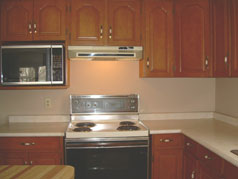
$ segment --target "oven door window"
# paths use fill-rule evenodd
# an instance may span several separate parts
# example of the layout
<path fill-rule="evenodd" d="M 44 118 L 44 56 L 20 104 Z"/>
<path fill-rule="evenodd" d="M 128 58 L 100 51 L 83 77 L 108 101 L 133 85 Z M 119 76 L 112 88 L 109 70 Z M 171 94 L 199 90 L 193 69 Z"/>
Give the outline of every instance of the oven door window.
<path fill-rule="evenodd" d="M 15 48 L 11 49 L 2 49 L 2 83 L 5 84 L 13 85 L 24 84 L 32 85 L 37 84 L 46 84 L 51 83 L 51 48 L 19 48 L 13 49 Z"/>
<path fill-rule="evenodd" d="M 140 147 L 136 148 L 132 147 L 133 148 L 115 148 L 93 149 L 67 149 L 67 164 L 75 167 L 75 171 L 76 179 L 147 179 L 147 148 Z"/>

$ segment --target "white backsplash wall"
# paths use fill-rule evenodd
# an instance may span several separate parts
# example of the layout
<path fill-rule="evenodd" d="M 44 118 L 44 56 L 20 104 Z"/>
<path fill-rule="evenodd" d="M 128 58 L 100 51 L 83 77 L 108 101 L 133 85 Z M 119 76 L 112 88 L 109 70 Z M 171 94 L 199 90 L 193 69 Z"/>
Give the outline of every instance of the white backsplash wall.
<path fill-rule="evenodd" d="M 211 78 L 139 78 L 139 61 L 117 61 L 111 62 L 93 61 L 71 61 L 71 74 L 70 88 L 66 89 L 52 90 L 0 90 L 0 123 L 7 122 L 7 115 L 20 115 L 57 114 L 69 114 L 69 94 L 123 94 L 138 93 L 140 96 L 140 112 L 145 113 L 181 112 L 190 112 L 211 111 L 215 111 L 215 79 Z M 44 107 L 44 98 L 50 98 L 52 102 L 52 106 L 49 110 Z"/>
<path fill-rule="evenodd" d="M 216 112 L 222 113 L 233 117 L 238 118 L 238 78 L 217 78 L 216 81 Z"/>

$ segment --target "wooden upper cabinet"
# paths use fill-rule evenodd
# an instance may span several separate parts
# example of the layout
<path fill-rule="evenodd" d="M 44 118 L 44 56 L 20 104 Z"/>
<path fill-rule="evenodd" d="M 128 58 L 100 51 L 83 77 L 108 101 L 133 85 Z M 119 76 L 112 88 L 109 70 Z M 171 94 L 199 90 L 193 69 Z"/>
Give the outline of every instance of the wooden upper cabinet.
<path fill-rule="evenodd" d="M 65 33 L 66 7 L 65 0 L 7 0 L 3 0 L 1 8 L 1 17 L 2 41 L 20 41 L 43 40 L 65 40 Z"/>
<path fill-rule="evenodd" d="M 64 0 L 35 0 L 34 3 L 34 15 L 33 26 L 34 40 L 63 40 L 65 39 L 65 35 L 66 23 L 65 25 L 66 19 L 66 1 Z"/>
<path fill-rule="evenodd" d="M 173 32 L 173 25 L 174 21 L 173 14 L 173 0 L 166 0 L 168 1 L 160 0 L 146 0 L 145 3 L 145 53 L 144 58 L 141 65 L 140 72 L 140 76 L 145 77 L 169 77 L 173 75 L 172 67 L 173 63 L 173 37 L 174 39 Z"/>
<path fill-rule="evenodd" d="M 72 0 L 71 27 L 71 44 L 86 45 L 103 45 L 105 41 L 106 32 L 105 19 L 105 1 L 103 0 L 97 1 L 99 0 Z"/>
<path fill-rule="evenodd" d="M 238 1 L 236 0 L 231 0 L 231 50 L 232 66 L 231 71 L 232 69 L 231 75 L 234 77 L 238 77 Z"/>
<path fill-rule="evenodd" d="M 211 67 L 210 40 L 210 17 L 209 13 L 210 11 L 209 4 L 209 0 L 176 0 L 175 3 L 175 48 L 176 72 L 176 76 L 185 77 L 206 77 L 211 76 Z"/>
<path fill-rule="evenodd" d="M 139 0 L 109 0 L 108 3 L 108 16 L 107 14 L 108 22 L 108 44 L 111 45 L 140 45 L 141 23 L 141 1 Z"/>
<path fill-rule="evenodd" d="M 33 14 L 33 1 L 31 0 L 5 0 L 1 2 L 1 28 L 2 38 L 0 38 L 4 41 L 24 41 L 31 40 L 32 38 L 32 30 L 31 30 Z"/>
<path fill-rule="evenodd" d="M 139 0 L 79 0 L 72 0 L 71 25 L 71 39 L 70 44 L 73 45 L 131 45 L 131 46 L 140 45 L 140 41 L 141 17 L 140 19 L 141 1 Z"/>
<path fill-rule="evenodd" d="M 214 47 L 214 76 L 217 77 L 223 77 L 230 76 L 231 59 L 231 54 L 229 50 L 230 49 L 229 44 L 230 41 L 229 36 L 229 29 L 230 31 L 229 24 L 229 8 L 228 10 L 229 4 L 229 0 L 213 0 L 213 16 L 214 36 L 214 43 L 213 41 Z"/>

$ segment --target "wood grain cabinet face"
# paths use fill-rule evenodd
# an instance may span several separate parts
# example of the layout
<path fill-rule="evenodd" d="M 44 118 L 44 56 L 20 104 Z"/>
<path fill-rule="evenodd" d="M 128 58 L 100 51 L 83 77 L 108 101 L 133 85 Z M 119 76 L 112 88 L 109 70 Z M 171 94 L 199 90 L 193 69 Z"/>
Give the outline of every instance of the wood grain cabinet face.
<path fill-rule="evenodd" d="M 232 77 L 238 77 L 238 1 L 236 0 L 232 0 L 231 3 L 231 45 L 231 51 L 232 65 L 232 69 L 231 67 L 232 72 L 231 73 Z"/>
<path fill-rule="evenodd" d="M 1 17 L 2 41 L 20 41 L 43 40 L 65 40 L 65 31 L 66 25 L 65 27 L 66 15 L 66 0 L 3 0 L 1 8 Z"/>
<path fill-rule="evenodd" d="M 167 135 L 152 135 L 152 179 L 182 179 L 182 165 L 183 157 L 182 140 L 182 136 L 179 134 L 169 134 Z"/>
<path fill-rule="evenodd" d="M 66 19 L 66 1 L 64 0 L 34 0 L 34 15 L 33 26 L 34 40 L 63 40 L 65 39 L 65 35 L 66 23 L 65 25 Z"/>
<path fill-rule="evenodd" d="M 105 0 L 79 0 L 81 1 L 76 0 L 72 0 L 72 5 L 71 22 L 71 44 L 88 45 L 103 45 L 105 40 L 107 26 L 106 28 L 105 24 Z"/>
<path fill-rule="evenodd" d="M 176 72 L 176 76 L 185 77 L 206 77 L 211 76 L 211 67 L 210 38 L 210 17 L 209 0 L 176 0 L 175 3 L 175 48 Z"/>
<path fill-rule="evenodd" d="M 63 138 L 61 137 L 1 137 L 0 140 L 0 164 L 11 165 L 56 165 L 63 164 Z"/>
<path fill-rule="evenodd" d="M 186 179 L 198 179 L 198 162 L 194 156 L 187 152 L 185 152 L 184 157 L 183 168 L 184 174 L 183 178 Z"/>
<path fill-rule="evenodd" d="M 71 38 L 70 45 L 112 45 L 119 46 L 132 45 L 130 46 L 140 45 L 141 13 L 141 0 L 100 0 L 102 1 L 94 0 L 72 0 L 71 25 Z"/>
<path fill-rule="evenodd" d="M 108 17 L 107 15 L 108 23 L 108 44 L 111 45 L 131 45 L 133 46 L 140 45 L 141 23 L 141 1 L 139 0 L 109 0 L 108 3 Z"/>
<path fill-rule="evenodd" d="M 235 166 L 225 161 L 224 168 L 224 178 L 227 179 L 237 179 L 238 177 L 238 167 Z"/>
<path fill-rule="evenodd" d="M 33 1 L 31 0 L 5 0 L 1 2 L 1 26 L 2 40 L 5 41 L 23 41 L 32 40 L 32 28 L 33 8 Z"/>
<path fill-rule="evenodd" d="M 144 58 L 140 65 L 141 65 L 140 70 L 140 76 L 145 77 L 171 77 L 173 74 L 172 68 L 173 64 L 173 36 L 174 38 L 173 32 L 173 28 L 174 18 L 173 9 L 174 7 L 173 0 L 166 0 L 168 1 L 160 0 L 146 0 L 145 3 L 145 53 Z"/>

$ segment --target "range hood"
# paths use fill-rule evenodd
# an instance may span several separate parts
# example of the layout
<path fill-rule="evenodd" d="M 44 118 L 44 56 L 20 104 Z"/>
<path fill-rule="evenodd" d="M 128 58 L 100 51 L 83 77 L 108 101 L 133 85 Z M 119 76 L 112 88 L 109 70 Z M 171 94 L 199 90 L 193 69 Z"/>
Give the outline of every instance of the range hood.
<path fill-rule="evenodd" d="M 70 59 L 73 60 L 92 60 L 105 61 L 124 60 L 140 60 L 142 59 L 142 55 L 143 47 L 139 46 L 91 46 L 68 46 L 68 54 Z"/>

